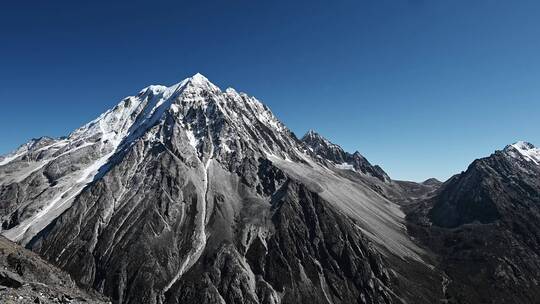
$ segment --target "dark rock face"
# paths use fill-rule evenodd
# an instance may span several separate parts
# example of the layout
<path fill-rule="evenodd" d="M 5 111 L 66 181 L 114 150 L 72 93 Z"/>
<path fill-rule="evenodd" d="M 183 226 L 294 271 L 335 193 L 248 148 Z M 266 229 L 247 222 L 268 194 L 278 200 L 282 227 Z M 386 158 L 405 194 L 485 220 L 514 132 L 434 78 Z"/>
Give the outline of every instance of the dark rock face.
<path fill-rule="evenodd" d="M 208 167 L 213 173 L 210 178 L 206 219 L 206 246 L 189 270 L 175 279 L 178 270 L 187 259 L 193 255 L 191 249 L 200 245 L 197 235 L 202 200 L 199 175 L 162 149 L 146 147 L 141 143 L 100 180 L 81 194 L 74 206 L 55 221 L 45 237 L 38 236 L 30 243 L 33 248 L 71 273 L 78 282 L 103 292 L 117 303 L 238 303 L 326 303 L 330 300 L 334 303 L 400 303 L 394 293 L 390 276 L 382 259 L 369 242 L 345 215 L 337 213 L 331 205 L 303 186 L 290 180 L 285 174 L 265 160 L 254 166 L 253 180 L 243 181 L 216 165 Z M 129 197 L 122 197 L 121 185 L 130 185 Z M 141 155 L 150 158 L 136 167 L 132 165 Z"/>
<path fill-rule="evenodd" d="M 23 286 L 24 280 L 18 275 L 12 272 L 5 270 L 0 270 L 0 285 L 12 288 L 19 288 Z"/>
<path fill-rule="evenodd" d="M 227 303 L 295 303 L 311 301 L 327 304 L 329 298 L 333 303 L 395 303 L 388 272 L 378 253 L 344 215 L 336 213 L 329 204 L 301 185 L 293 182 L 282 172 L 266 163 L 258 166 L 261 171 L 254 175 L 266 177 L 260 183 L 260 189 L 271 197 L 268 203 L 251 201 L 248 195 L 244 204 L 235 208 L 229 190 L 212 191 L 213 210 L 208 210 L 207 245 L 199 260 L 177 281 L 171 280 L 175 273 L 170 270 L 179 267 L 183 259 L 188 257 L 196 231 L 198 196 L 195 184 L 183 179 L 188 171 L 166 154 L 161 154 L 154 163 L 144 163 L 147 171 L 134 175 L 144 177 L 143 181 L 132 181 L 131 191 L 142 195 L 120 203 L 117 210 L 102 231 L 95 232 L 106 216 L 101 210 L 111 200 L 108 188 L 114 187 L 114 176 L 130 170 L 121 166 L 114 169 L 93 187 L 93 191 L 83 192 L 76 205 L 61 217 L 45 239 L 33 241 L 33 246 L 51 260 L 56 260 L 81 283 L 102 291 L 118 303 L 156 303 L 161 301 L 171 303 L 222 303 L 221 297 Z M 170 201 L 166 193 L 185 202 L 185 209 Z M 74 240 L 69 243 L 58 246 L 58 240 Z M 216 172 L 222 184 L 226 176 Z M 90 203 L 104 206 L 91 209 Z M 170 186 L 163 184 L 162 180 L 171 180 Z M 165 187 L 153 190 L 153 184 Z M 217 188 L 218 180 L 211 179 Z M 130 251 L 129 259 L 124 255 Z"/>
<path fill-rule="evenodd" d="M 221 243 L 216 252 L 205 257 L 205 262 L 188 274 L 173 287 L 168 303 L 223 303 L 270 303 L 389 303 L 400 302 L 390 289 L 392 279 L 381 258 L 376 251 L 347 218 L 335 212 L 326 202 L 303 186 L 288 180 L 274 196 L 271 208 L 272 214 L 269 219 L 274 229 L 268 236 L 259 234 L 251 237 L 247 246 L 236 246 L 230 243 Z"/>
<path fill-rule="evenodd" d="M 433 197 L 420 202 L 409 215 L 411 231 L 440 256 L 440 267 L 449 276 L 446 288 L 447 297 L 457 303 L 537 303 L 540 295 L 540 165 L 517 152 L 513 146 L 508 146 L 504 151 L 498 151 L 489 157 L 474 161 L 465 172 L 455 176 L 445 183 Z"/>
<path fill-rule="evenodd" d="M 465 173 L 456 176 L 449 181 L 435 199 L 434 207 L 430 212 L 430 217 L 436 225 L 446 227 L 455 227 L 460 225 L 477 221 L 481 223 L 490 223 L 503 219 L 508 221 L 513 220 L 520 222 L 533 222 L 540 217 L 538 213 L 540 201 L 540 166 L 523 159 L 513 157 L 505 151 L 498 151 L 490 157 L 478 160 L 472 163 Z M 540 232 L 537 228 L 533 231 Z"/>

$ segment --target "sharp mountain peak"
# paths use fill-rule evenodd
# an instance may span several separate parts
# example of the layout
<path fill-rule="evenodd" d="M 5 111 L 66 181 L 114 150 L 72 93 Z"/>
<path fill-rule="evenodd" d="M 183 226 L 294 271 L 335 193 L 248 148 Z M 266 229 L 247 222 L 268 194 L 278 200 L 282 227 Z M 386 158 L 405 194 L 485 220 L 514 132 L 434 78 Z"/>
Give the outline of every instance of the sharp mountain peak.
<path fill-rule="evenodd" d="M 528 142 L 524 141 L 518 141 L 514 143 L 505 147 L 503 151 L 511 156 L 515 158 L 520 157 L 524 159 L 529 162 L 532 162 L 540 166 L 540 148 L 535 147 L 534 145 Z"/>

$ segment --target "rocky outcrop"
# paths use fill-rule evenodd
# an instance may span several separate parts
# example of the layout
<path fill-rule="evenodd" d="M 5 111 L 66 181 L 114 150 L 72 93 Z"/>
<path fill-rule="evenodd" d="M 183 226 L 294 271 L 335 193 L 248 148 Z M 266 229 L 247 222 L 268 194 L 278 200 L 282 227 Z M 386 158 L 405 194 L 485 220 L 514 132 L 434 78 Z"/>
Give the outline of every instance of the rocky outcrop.
<path fill-rule="evenodd" d="M 24 284 L 24 280 L 18 275 L 10 271 L 6 270 L 0 270 L 0 285 L 3 286 L 11 288 L 20 288 Z"/>
<path fill-rule="evenodd" d="M 68 275 L 59 269 L 46 262 L 34 253 L 0 236 L 0 302 L 5 303 L 97 303 L 111 303 L 103 296 L 99 295 L 93 291 L 85 291 L 78 288 Z"/>

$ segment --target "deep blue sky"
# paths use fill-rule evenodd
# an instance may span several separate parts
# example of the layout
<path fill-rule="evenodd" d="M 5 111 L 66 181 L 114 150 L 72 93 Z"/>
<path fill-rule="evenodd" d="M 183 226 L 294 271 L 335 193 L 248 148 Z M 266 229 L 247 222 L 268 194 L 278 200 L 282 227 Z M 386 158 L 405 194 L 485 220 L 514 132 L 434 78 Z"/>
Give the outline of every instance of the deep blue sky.
<path fill-rule="evenodd" d="M 299 136 L 312 127 L 349 151 L 358 150 L 374 163 L 380 164 L 393 178 L 419 180 L 434 176 L 443 179 L 466 168 L 472 160 L 521 139 L 540 145 L 540 1 L 455 0 L 279 1 L 232 0 L 207 1 L 10 1 L 3 3 L 0 15 L 0 153 L 6 153 L 32 137 L 64 135 L 113 106 L 124 96 L 135 94 L 149 84 L 172 84 L 199 71 L 222 88 L 230 86 L 258 97 Z"/>

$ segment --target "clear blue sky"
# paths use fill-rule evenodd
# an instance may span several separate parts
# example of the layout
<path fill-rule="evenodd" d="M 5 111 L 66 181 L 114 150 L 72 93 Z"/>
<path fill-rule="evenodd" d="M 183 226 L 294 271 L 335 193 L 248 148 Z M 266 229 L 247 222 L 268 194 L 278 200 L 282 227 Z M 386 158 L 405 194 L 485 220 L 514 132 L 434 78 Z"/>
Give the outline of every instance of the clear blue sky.
<path fill-rule="evenodd" d="M 540 1 L 459 0 L 275 1 L 236 0 L 226 1 L 51 1 L 6 1 L 0 13 L 0 153 L 6 153 L 32 137 L 64 135 L 116 104 L 122 97 L 134 94 L 149 84 L 172 84 L 199 71 L 222 88 L 230 86 L 258 97 L 299 136 L 312 127 L 349 151 L 358 150 L 374 163 L 380 164 L 395 179 L 423 180 L 431 176 L 444 179 L 465 169 L 472 160 L 521 139 L 540 145 Z"/>

